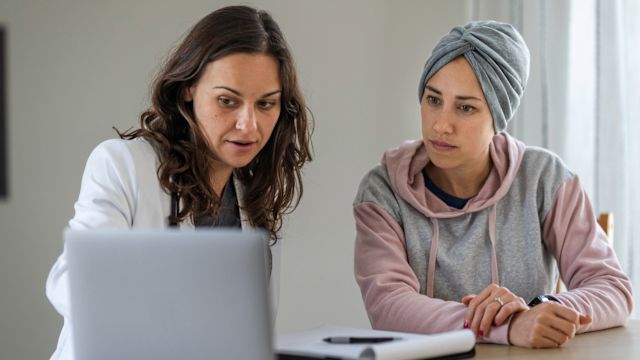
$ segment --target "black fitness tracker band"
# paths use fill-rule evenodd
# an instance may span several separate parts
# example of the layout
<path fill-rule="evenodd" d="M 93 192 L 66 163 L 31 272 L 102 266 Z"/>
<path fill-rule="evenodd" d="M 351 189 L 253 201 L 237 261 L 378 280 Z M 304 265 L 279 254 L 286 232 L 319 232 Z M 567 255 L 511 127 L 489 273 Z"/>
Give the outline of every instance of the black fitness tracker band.
<path fill-rule="evenodd" d="M 540 295 L 531 300 L 528 304 L 529 307 L 533 307 L 542 303 L 550 301 L 559 302 L 558 299 L 553 296 L 549 295 Z"/>

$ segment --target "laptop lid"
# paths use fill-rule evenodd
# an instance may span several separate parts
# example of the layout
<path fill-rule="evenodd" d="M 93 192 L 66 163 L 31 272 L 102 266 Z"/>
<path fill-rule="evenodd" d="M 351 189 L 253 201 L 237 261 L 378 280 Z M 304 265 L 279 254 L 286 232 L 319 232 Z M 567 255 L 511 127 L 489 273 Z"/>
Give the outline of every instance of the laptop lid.
<path fill-rule="evenodd" d="M 66 230 L 65 245 L 68 258 L 72 320 L 75 351 L 77 359 L 273 359 L 271 331 L 265 266 L 266 234 L 257 232 L 243 232 L 231 230 Z"/>

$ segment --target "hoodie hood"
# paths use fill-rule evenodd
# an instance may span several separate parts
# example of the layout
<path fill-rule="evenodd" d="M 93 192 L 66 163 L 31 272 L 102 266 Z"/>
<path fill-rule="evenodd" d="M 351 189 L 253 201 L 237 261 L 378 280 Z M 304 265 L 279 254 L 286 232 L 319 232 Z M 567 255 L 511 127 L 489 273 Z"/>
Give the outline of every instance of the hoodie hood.
<path fill-rule="evenodd" d="M 382 164 L 386 166 L 391 184 L 398 195 L 426 216 L 430 218 L 451 218 L 470 212 L 475 212 L 494 205 L 507 193 L 516 175 L 525 151 L 525 145 L 506 133 L 502 132 L 494 136 L 490 145 L 490 155 L 493 163 L 493 167 L 485 183 L 478 194 L 469 200 L 465 207 L 461 209 L 456 209 L 446 205 L 426 188 L 422 171 L 430 161 L 423 140 L 407 141 L 398 147 L 387 151 L 383 154 Z"/>
<path fill-rule="evenodd" d="M 427 151 L 422 140 L 406 142 L 399 147 L 385 152 L 382 163 L 386 167 L 392 188 L 404 200 L 431 220 L 433 230 L 427 266 L 426 287 L 426 294 L 430 297 L 434 297 L 434 290 L 438 245 L 440 238 L 439 219 L 453 218 L 467 213 L 479 211 L 490 207 L 488 221 L 488 237 L 491 249 L 491 281 L 499 285 L 499 276 L 495 246 L 496 240 L 497 202 L 506 195 L 515 178 L 523 158 L 526 145 L 503 132 L 493 136 L 490 146 L 490 154 L 493 164 L 491 171 L 479 193 L 468 201 L 464 208 L 460 209 L 451 208 L 443 202 L 426 188 L 422 171 L 429 162 Z"/>

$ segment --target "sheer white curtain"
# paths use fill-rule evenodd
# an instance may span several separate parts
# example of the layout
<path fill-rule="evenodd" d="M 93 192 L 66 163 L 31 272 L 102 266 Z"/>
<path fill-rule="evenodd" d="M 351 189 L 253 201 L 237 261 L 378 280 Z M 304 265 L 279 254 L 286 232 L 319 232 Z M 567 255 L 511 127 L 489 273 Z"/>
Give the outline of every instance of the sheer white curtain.
<path fill-rule="evenodd" d="M 640 11 L 640 3 L 636 0 L 469 0 L 470 19 L 493 19 L 511 22 L 521 31 L 530 48 L 532 57 L 530 80 L 522 106 L 508 131 L 528 144 L 546 147 L 560 155 L 572 170 L 579 175 L 593 202 L 597 212 L 613 212 L 615 219 L 615 233 L 614 246 L 622 265 L 634 284 L 635 303 L 640 305 L 640 245 L 636 239 L 640 236 L 640 158 Z M 634 318 L 640 314 L 636 305 Z"/>

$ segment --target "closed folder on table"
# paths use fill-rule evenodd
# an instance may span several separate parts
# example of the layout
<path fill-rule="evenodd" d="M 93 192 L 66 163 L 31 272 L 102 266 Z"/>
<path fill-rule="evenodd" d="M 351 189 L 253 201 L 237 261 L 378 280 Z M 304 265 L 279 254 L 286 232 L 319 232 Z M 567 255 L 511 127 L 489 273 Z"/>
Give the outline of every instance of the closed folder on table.
<path fill-rule="evenodd" d="M 277 336 L 275 348 L 280 360 L 315 359 L 378 360 L 432 359 L 443 358 L 447 359 L 472 357 L 475 353 L 475 337 L 470 330 L 463 330 L 431 335 L 425 335 L 396 332 L 360 329 L 325 325 L 318 328 L 306 331 Z M 329 338 L 361 339 L 357 342 L 337 343 L 328 341 Z M 373 339 L 385 339 L 385 341 L 367 342 L 366 338 Z"/>

